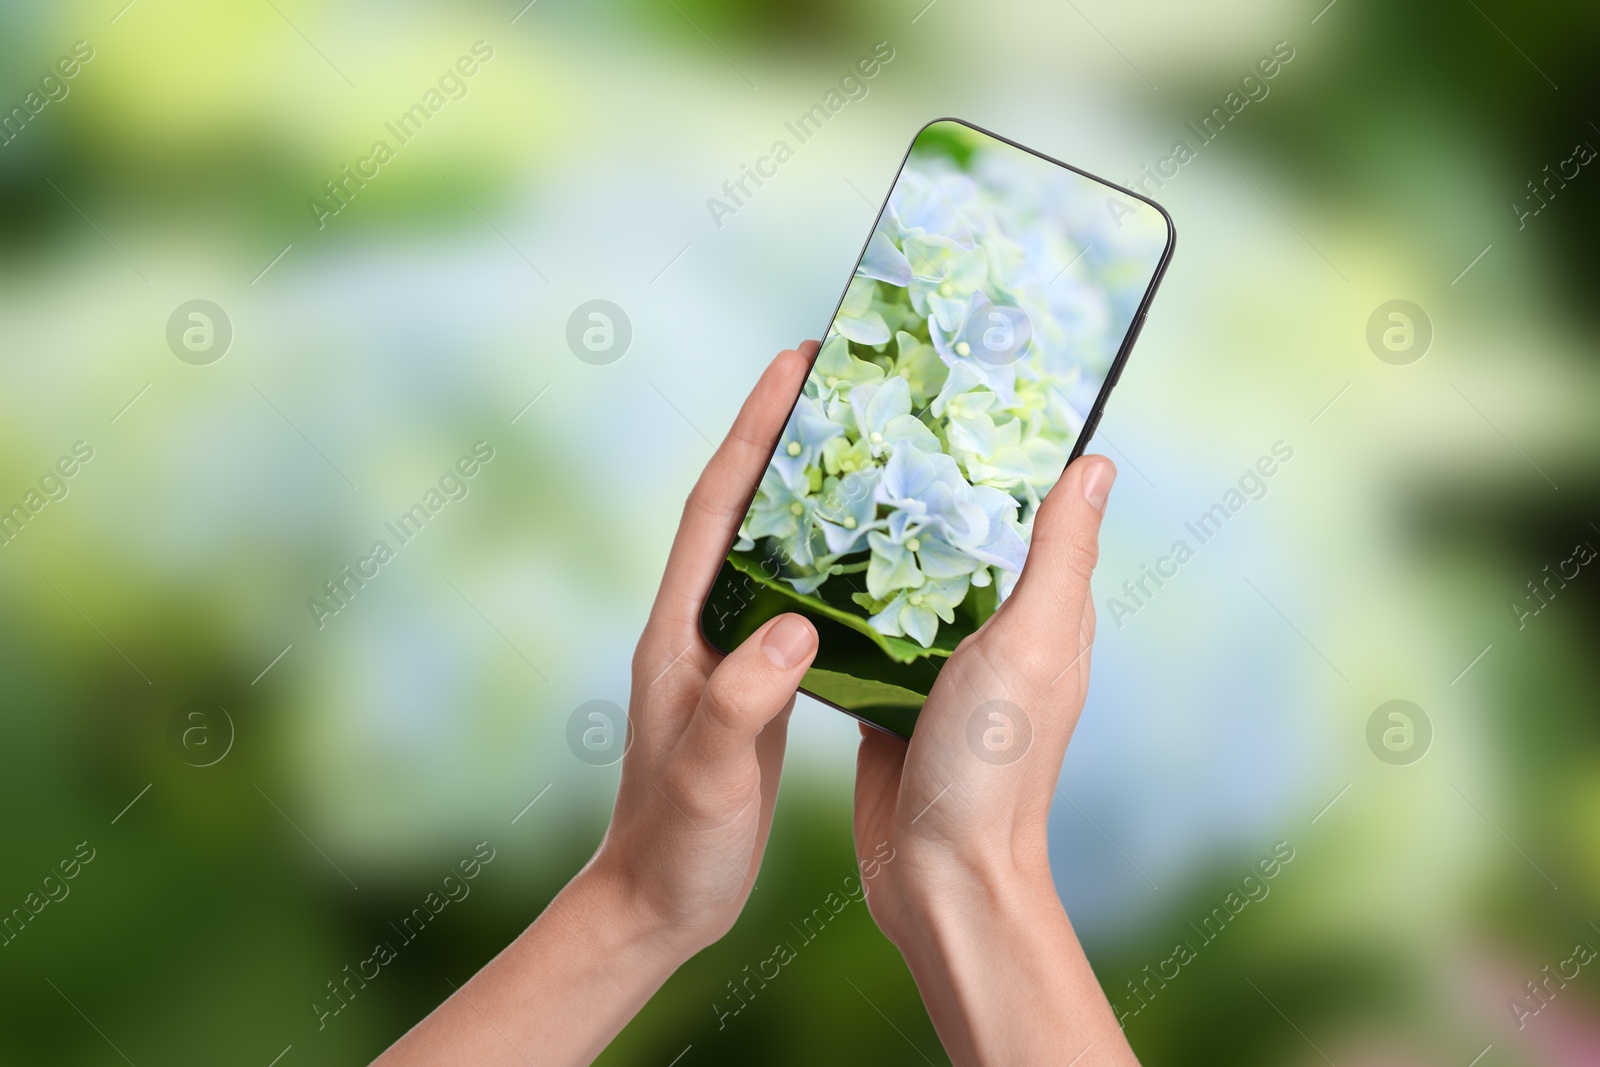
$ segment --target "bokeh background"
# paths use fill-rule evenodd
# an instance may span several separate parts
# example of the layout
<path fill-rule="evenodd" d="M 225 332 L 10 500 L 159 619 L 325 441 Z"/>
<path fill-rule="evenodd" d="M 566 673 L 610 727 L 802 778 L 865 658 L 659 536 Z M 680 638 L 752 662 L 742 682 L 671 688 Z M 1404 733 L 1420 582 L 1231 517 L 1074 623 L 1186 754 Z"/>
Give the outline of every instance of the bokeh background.
<path fill-rule="evenodd" d="M 1596 166 L 1562 162 L 1600 141 L 1594 6 L 1467 2 L 981 5 L 965 0 L 767 5 L 708 0 L 424 4 L 98 0 L 0 9 L 0 110 L 13 117 L 0 158 L 0 505 L 19 504 L 78 442 L 92 452 L 0 549 L 0 916 L 0 1045 L 0 1063 L 344 1064 L 374 1056 L 516 934 L 587 857 L 603 830 L 618 771 L 577 758 L 567 723 L 587 701 L 627 702 L 628 662 L 687 489 L 770 354 L 822 330 L 909 138 L 930 117 L 957 115 L 1117 181 L 1157 163 L 1281 41 L 1294 59 L 1161 189 L 1179 230 L 1178 253 L 1096 441 L 1122 469 L 1104 531 L 1094 683 L 1051 821 L 1057 884 L 1145 1063 L 1568 1066 L 1600 1062 L 1600 975 L 1592 962 L 1535 1001 L 1525 988 L 1600 939 L 1599 562 L 1576 564 L 1575 545 L 1600 546 Z M 721 1029 L 713 1005 L 853 869 L 848 820 L 855 724 L 803 701 L 761 886 L 732 934 L 676 975 L 601 1059 L 606 1064 L 946 1062 L 898 954 L 853 905 Z M 480 440 L 494 459 L 321 628 L 306 605 Z M 1294 455 L 1166 584 L 1114 623 L 1112 599 L 1280 440 Z M 359 962 L 482 841 L 495 851 L 478 879 L 333 1016 L 328 983 Z M 633 337 L 613 363 L 581 362 L 566 342 L 573 310 L 601 298 L 625 311 Z M 232 328 L 221 359 L 185 362 L 168 343 L 168 319 L 189 300 L 212 301 Z M 804 145 L 784 128 L 883 41 L 894 57 Z M 385 131 L 481 40 L 493 52 L 405 145 Z M 1396 299 L 1421 309 L 1430 342 L 1382 360 L 1366 339 L 1373 312 Z M 1294 856 L 1213 942 L 1195 928 L 1281 842 Z M 781 138 L 795 154 L 732 214 L 716 219 L 706 203 Z M 322 224 L 309 204 L 382 138 L 396 152 Z M 1411 745 L 1369 744 L 1369 719 L 1392 699 L 1413 703 Z M 1198 950 L 1176 980 L 1132 989 L 1184 939 Z M 93 52 L 68 81 L 40 84 L 80 40 Z"/>

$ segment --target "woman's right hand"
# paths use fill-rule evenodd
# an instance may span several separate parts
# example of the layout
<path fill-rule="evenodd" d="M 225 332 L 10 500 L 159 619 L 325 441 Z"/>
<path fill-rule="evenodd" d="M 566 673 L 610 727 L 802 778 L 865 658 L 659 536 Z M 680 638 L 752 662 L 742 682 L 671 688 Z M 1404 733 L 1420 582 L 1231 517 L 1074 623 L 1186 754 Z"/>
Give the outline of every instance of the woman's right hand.
<path fill-rule="evenodd" d="M 1085 1063 L 1136 1063 L 1061 907 L 1049 866 L 1047 822 L 1063 758 L 1086 697 L 1095 620 L 1089 580 L 1098 555 L 1098 530 L 1116 468 L 1102 456 L 1084 456 L 1072 464 L 1038 509 L 1026 567 L 1013 593 L 981 628 L 961 644 L 939 675 L 909 743 L 864 727 L 858 757 L 854 836 L 864 874 L 871 869 L 867 900 L 874 919 L 907 960 L 946 1049 L 956 1063 L 1068 1063 L 1092 1047 L 1102 1053 Z"/>

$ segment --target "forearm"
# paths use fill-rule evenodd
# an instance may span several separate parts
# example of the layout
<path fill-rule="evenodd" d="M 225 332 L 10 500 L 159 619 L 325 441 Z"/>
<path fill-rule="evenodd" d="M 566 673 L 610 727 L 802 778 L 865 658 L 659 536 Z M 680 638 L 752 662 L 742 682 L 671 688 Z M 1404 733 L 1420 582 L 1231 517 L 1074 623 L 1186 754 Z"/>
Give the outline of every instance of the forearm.
<path fill-rule="evenodd" d="M 995 886 L 973 889 L 967 898 L 929 902 L 924 929 L 905 938 L 901 947 L 943 1044 L 955 1064 L 1080 1064 L 1084 1067 L 1137 1067 L 1137 1062 L 1048 879 L 1023 886 Z"/>
<path fill-rule="evenodd" d="M 593 1060 L 689 954 L 642 918 L 620 886 L 591 865 L 566 886 L 539 918 L 498 956 L 376 1061 L 375 1067 L 466 1063 L 523 1067 L 530 1062 L 542 1065 L 587 1064 Z"/>

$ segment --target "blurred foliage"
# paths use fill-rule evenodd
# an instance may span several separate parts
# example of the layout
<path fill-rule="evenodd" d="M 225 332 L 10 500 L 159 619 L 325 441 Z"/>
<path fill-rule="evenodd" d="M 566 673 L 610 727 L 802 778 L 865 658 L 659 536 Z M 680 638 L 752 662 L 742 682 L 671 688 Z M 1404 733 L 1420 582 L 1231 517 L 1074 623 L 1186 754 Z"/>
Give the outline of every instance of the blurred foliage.
<path fill-rule="evenodd" d="M 1146 1063 L 1469 1064 L 1579 1065 L 1600 1061 L 1599 979 L 1587 968 L 1519 1031 L 1506 1003 L 1600 922 L 1600 746 L 1595 717 L 1600 574 L 1587 567 L 1521 628 L 1508 605 L 1583 539 L 1600 546 L 1595 302 L 1599 174 L 1587 167 L 1521 230 L 1508 205 L 1581 139 L 1598 146 L 1594 5 L 1069 5 L 644 3 L 411 5 L 98 1 L 0 8 L 0 108 L 10 111 L 79 39 L 96 55 L 0 152 L 0 508 L 14 504 L 79 439 L 97 454 L 0 552 L 0 915 L 22 906 L 84 841 L 95 858 L 0 947 L 0 1063 L 359 1063 L 377 1053 L 524 927 L 599 841 L 616 778 L 567 750 L 566 716 L 585 699 L 626 700 L 627 663 L 688 486 L 769 352 L 821 329 L 909 136 L 930 117 L 953 113 L 1117 181 L 1160 156 L 1278 39 L 1298 58 L 1157 197 L 1177 219 L 1178 255 L 1096 442 L 1120 463 L 1097 590 L 1109 597 L 1277 437 L 1297 446 L 1294 465 L 1124 628 L 1102 611 L 1094 687 L 1051 826 L 1058 885 L 1114 1002 L 1279 839 L 1299 850 L 1295 862 L 1127 1026 Z M 899 956 L 852 904 L 743 1013 L 717 1026 L 724 987 L 848 874 L 852 724 L 804 705 L 760 888 L 732 934 L 673 977 L 602 1063 L 895 1063 L 945 1060 Z M 480 438 L 497 459 L 323 629 L 304 606 Z M 721 229 L 703 205 L 881 39 L 897 57 Z M 479 39 L 496 57 L 321 230 L 307 203 Z M 472 887 L 319 1032 L 312 1005 L 481 840 L 499 851 Z M 1371 709 L 1403 695 L 1433 716 L 1434 750 L 1409 768 L 1378 763 L 1363 738 Z M 1371 309 L 1402 296 L 1433 317 L 1433 350 L 1409 368 L 1380 364 L 1361 340 Z M 636 341 L 615 366 L 587 367 L 565 348 L 567 315 L 596 295 L 626 307 Z M 225 307 L 236 334 L 226 358 L 203 368 L 178 361 L 164 339 L 172 309 L 199 296 Z M 227 708 L 234 744 L 217 764 L 196 768 L 169 741 L 175 709 L 197 699 Z"/>

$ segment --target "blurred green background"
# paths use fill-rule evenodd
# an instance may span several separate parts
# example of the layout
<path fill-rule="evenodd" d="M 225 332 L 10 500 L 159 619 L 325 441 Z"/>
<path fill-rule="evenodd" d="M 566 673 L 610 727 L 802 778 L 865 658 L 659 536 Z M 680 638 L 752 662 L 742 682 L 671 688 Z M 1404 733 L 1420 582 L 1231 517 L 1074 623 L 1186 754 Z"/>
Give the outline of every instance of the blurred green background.
<path fill-rule="evenodd" d="M 1595 964 L 1526 992 L 1600 935 L 1600 744 L 1596 650 L 1600 563 L 1576 564 L 1574 545 L 1600 546 L 1596 167 L 1575 162 L 1575 144 L 1599 145 L 1595 7 L 1474 2 L 1225 4 L 733 4 L 717 0 L 424 4 L 99 0 L 0 9 L 0 422 L 0 510 L 19 505 L 0 564 L 0 1063 L 354 1064 L 374 1056 L 523 928 L 598 842 L 617 779 L 568 747 L 568 718 L 587 701 L 627 702 L 628 663 L 687 490 L 769 355 L 822 330 L 911 134 L 932 116 L 957 115 L 1116 181 L 1157 165 L 1281 41 L 1294 58 L 1155 194 L 1177 220 L 1178 254 L 1095 443 L 1122 468 L 1104 531 L 1095 678 L 1051 824 L 1061 894 L 1144 1063 L 1571 1065 L 1600 1063 L 1600 980 Z M 946 1062 L 900 958 L 853 905 L 720 1030 L 714 1005 L 854 868 L 848 821 L 855 724 L 808 703 L 796 712 L 784 791 L 759 888 L 732 934 L 683 968 L 601 1058 L 607 1064 Z M 321 628 L 307 606 L 480 440 L 494 456 Z M 1111 602 L 1281 440 L 1294 455 L 1170 580 L 1113 623 Z M 333 1016 L 328 984 L 356 965 L 482 841 L 495 852 L 476 880 Z M 566 343 L 569 316 L 595 298 L 623 308 L 633 339 L 613 363 L 581 362 Z M 882 41 L 894 57 L 804 145 L 785 129 Z M 1366 338 L 1373 313 L 1393 299 L 1420 307 L 1431 342 L 1381 360 Z M 1280 841 L 1295 855 L 1211 943 L 1197 927 Z M 192 299 L 222 308 L 232 339 L 178 359 L 168 321 Z M 729 217 L 706 205 L 781 138 L 795 153 Z M 395 150 L 323 223 L 309 204 L 382 141 Z M 1373 712 L 1397 698 L 1419 706 L 1409 747 L 1368 743 Z M 386 130 L 433 88 L 439 105 L 406 143 Z M 1186 939 L 1197 953 L 1166 985 L 1146 979 Z M 484 41 L 471 76 L 440 78 Z"/>

